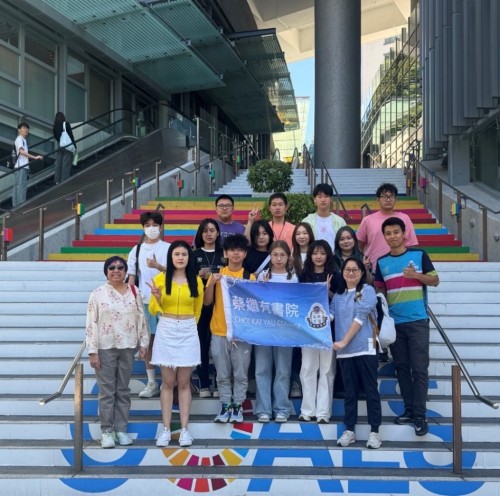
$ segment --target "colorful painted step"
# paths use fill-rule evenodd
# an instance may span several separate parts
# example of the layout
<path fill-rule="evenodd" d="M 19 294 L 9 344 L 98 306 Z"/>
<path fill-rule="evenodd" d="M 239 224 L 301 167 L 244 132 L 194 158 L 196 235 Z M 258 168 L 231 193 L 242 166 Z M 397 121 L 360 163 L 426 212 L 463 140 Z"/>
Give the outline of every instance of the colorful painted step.
<path fill-rule="evenodd" d="M 73 246 L 61 249 L 61 253 L 48 255 L 49 260 L 104 260 L 113 253 L 127 256 L 129 251 L 138 242 L 143 231 L 139 221 L 140 213 L 160 207 L 165 217 L 164 239 L 169 242 L 180 238 L 191 244 L 199 223 L 203 218 L 215 216 L 214 198 L 159 198 L 148 203 L 116 220 L 113 224 L 107 224 L 102 228 L 96 229 L 92 235 L 85 235 L 83 240 L 73 242 Z M 463 246 L 414 198 L 398 197 L 398 208 L 412 217 L 420 246 L 426 250 L 433 261 L 478 261 L 479 256 L 470 252 L 469 248 Z M 350 217 L 348 224 L 356 230 L 362 217 L 360 207 L 366 203 L 373 209 L 378 209 L 378 202 L 369 197 L 349 197 L 345 203 Z M 237 198 L 235 202 L 235 220 L 245 223 L 248 217 L 248 211 L 256 206 L 265 204 L 266 199 L 258 198 Z"/>
<path fill-rule="evenodd" d="M 91 239 L 86 235 L 83 240 L 78 240 L 73 242 L 73 246 L 78 247 L 100 247 L 111 246 L 132 247 L 137 243 L 139 238 L 136 236 L 122 236 L 100 235 L 92 235 Z M 418 236 L 419 246 L 424 247 L 436 246 L 447 247 L 453 247 L 451 246 L 462 247 L 460 241 L 453 239 L 449 239 L 445 236 L 450 236 L 454 238 L 450 235 L 423 235 Z M 168 234 L 163 238 L 167 241 L 170 242 L 176 239 L 182 239 L 189 243 L 193 240 L 193 235 L 179 236 Z M 441 239 L 443 237 L 446 239 Z"/>

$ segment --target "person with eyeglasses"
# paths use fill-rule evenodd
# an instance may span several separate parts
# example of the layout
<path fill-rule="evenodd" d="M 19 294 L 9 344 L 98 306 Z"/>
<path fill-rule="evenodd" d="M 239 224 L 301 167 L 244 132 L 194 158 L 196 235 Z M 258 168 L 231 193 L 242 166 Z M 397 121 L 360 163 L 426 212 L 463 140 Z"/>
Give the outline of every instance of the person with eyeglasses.
<path fill-rule="evenodd" d="M 231 196 L 223 194 L 217 197 L 215 203 L 217 218 L 216 220 L 220 230 L 219 243 L 220 241 L 221 247 L 227 237 L 237 234 L 244 234 L 245 228 L 242 224 L 232 219 L 234 208 L 234 200 Z"/>
<path fill-rule="evenodd" d="M 374 273 L 378 259 L 389 251 L 381 229 L 383 222 L 390 217 L 396 217 L 402 220 L 405 225 L 405 231 L 404 242 L 406 247 L 418 246 L 418 242 L 412 222 L 409 216 L 404 213 L 395 210 L 398 191 L 396 185 L 389 183 L 385 183 L 380 185 L 376 192 L 376 197 L 379 204 L 379 210 L 365 217 L 362 221 L 356 233 L 359 245 L 359 249 L 368 257 L 371 271 Z"/>
<path fill-rule="evenodd" d="M 127 262 L 119 256 L 112 256 L 104 262 L 104 273 L 107 279 L 107 283 L 95 289 L 90 296 L 87 309 L 86 322 L 86 344 L 91 366 L 95 370 L 99 391 L 98 403 L 102 435 L 101 440 L 101 448 L 114 448 L 116 444 L 127 446 L 132 444 L 132 440 L 127 433 L 128 422 L 131 403 L 129 383 L 131 377 L 135 351 L 139 348 L 139 358 L 144 359 L 148 350 L 150 336 L 140 291 L 125 282 L 127 271 Z"/>
<path fill-rule="evenodd" d="M 375 336 L 369 317 L 375 311 L 377 299 L 374 288 L 366 283 L 366 275 L 367 271 L 362 261 L 358 257 L 352 256 L 345 259 L 342 266 L 340 278 L 336 292 L 330 305 L 330 313 L 335 322 L 335 341 L 333 345 L 342 374 L 345 392 L 344 409 L 344 418 L 345 430 L 337 441 L 338 446 L 347 447 L 356 441 L 355 429 L 358 419 L 358 402 L 361 392 L 366 393 L 367 417 L 370 430 L 366 444 L 369 449 L 378 449 L 382 444 L 379 433 L 379 428 L 381 424 L 381 403 L 378 388 L 378 365 Z"/>

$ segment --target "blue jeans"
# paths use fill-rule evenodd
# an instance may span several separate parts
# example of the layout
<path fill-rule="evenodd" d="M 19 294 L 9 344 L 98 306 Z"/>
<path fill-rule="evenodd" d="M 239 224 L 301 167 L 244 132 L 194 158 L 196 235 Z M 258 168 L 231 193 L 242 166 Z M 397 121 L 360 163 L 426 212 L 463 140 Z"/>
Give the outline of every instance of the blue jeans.
<path fill-rule="evenodd" d="M 158 322 L 158 317 L 156 316 L 151 315 L 149 311 L 149 305 L 144 303 L 144 307 L 145 317 L 148 322 L 149 327 L 151 335 L 155 335 Z"/>
<path fill-rule="evenodd" d="M 288 397 L 290 385 L 291 367 L 293 347 L 286 347 L 255 346 L 256 405 L 255 410 L 256 415 L 264 414 L 273 415 L 281 414 L 287 417 L 291 414 L 292 404 Z M 273 364 L 274 366 L 274 381 L 273 378 Z"/>
<path fill-rule="evenodd" d="M 26 201 L 27 186 L 28 174 L 28 167 L 18 168 L 15 170 L 14 185 L 12 195 L 12 206 L 15 207 Z"/>

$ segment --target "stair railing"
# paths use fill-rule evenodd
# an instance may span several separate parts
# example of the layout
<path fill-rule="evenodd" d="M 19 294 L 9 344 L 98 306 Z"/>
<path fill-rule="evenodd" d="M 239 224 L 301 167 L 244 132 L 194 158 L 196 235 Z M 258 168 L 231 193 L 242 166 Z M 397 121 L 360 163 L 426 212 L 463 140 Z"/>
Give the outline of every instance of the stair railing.
<path fill-rule="evenodd" d="M 457 223 L 457 239 L 462 241 L 462 224 L 463 220 L 460 211 L 469 200 L 478 206 L 482 213 L 481 218 L 482 242 L 482 261 L 488 261 L 488 212 L 495 215 L 500 214 L 500 210 L 496 211 L 465 193 L 436 175 L 435 171 L 432 171 L 421 163 L 416 161 L 417 174 L 416 181 L 417 187 L 417 191 L 423 195 L 423 202 L 425 207 L 428 208 L 428 187 L 434 180 L 438 180 L 438 208 L 437 219 L 439 223 L 443 223 L 443 200 L 444 196 L 443 191 L 443 184 L 451 189 L 456 198 L 455 206 L 456 204 L 455 215 Z"/>
<path fill-rule="evenodd" d="M 81 472 L 83 467 L 83 374 L 83 365 L 81 362 L 81 357 L 86 348 L 86 341 L 83 341 L 78 351 L 65 374 L 57 391 L 51 395 L 39 400 L 39 404 L 43 406 L 56 399 L 61 397 L 68 382 L 75 371 L 74 402 L 74 437 L 73 441 L 74 447 L 74 456 L 73 465 L 75 472 Z"/>
<path fill-rule="evenodd" d="M 301 163 L 300 162 L 299 152 L 297 148 L 295 146 L 292 158 L 291 165 L 292 169 L 296 169 L 300 168 Z"/>
<path fill-rule="evenodd" d="M 335 202 L 336 206 L 335 209 L 338 216 L 340 211 L 339 204 L 342 208 L 343 212 L 343 218 L 347 221 L 350 217 L 347 209 L 340 195 L 330 174 L 323 161 L 321 164 L 321 182 L 326 183 L 331 185 L 335 195 Z"/>
<path fill-rule="evenodd" d="M 126 135 L 117 131 L 121 128 L 123 123 L 127 122 L 129 118 L 125 117 L 116 120 L 105 125 L 99 124 L 99 120 L 103 118 L 110 118 L 114 112 L 131 112 L 124 109 L 118 109 L 104 113 L 94 118 L 76 125 L 72 129 L 74 131 L 84 126 L 94 123 L 98 123 L 100 127 L 75 140 L 78 148 L 79 156 L 79 163 L 94 154 L 94 155 L 106 148 L 118 143 Z M 42 160 L 30 160 L 27 164 L 15 169 L 13 168 L 0 174 L 0 178 L 7 177 L 22 168 L 30 171 L 30 168 L 39 169 L 35 172 L 30 173 L 30 177 L 28 180 L 28 188 L 35 187 L 38 183 L 47 179 L 53 174 L 55 158 L 58 148 L 55 148 L 48 152 L 44 150 L 48 144 L 52 144 L 55 138 L 51 137 L 30 146 L 31 150 L 44 156 Z M 84 148 L 84 142 L 103 132 L 111 134 L 105 139 L 99 140 L 93 145 Z M 9 157 L 0 158 L 0 163 L 9 158 Z M 6 192 L 3 189 L 0 193 Z"/>
<path fill-rule="evenodd" d="M 500 404 L 480 394 L 473 380 L 469 374 L 466 367 L 455 348 L 448 337 L 435 315 L 429 307 L 428 309 L 428 314 L 453 357 L 476 399 L 489 406 L 495 409 L 499 408 Z"/>
<path fill-rule="evenodd" d="M 498 409 L 500 404 L 480 394 L 464 363 L 431 309 L 427 308 L 429 316 L 442 338 L 445 344 L 452 355 L 455 363 L 452 367 L 452 418 L 453 440 L 453 473 L 458 474 L 462 474 L 462 427 L 461 404 L 461 374 L 462 374 L 470 388 L 475 398 L 479 401 L 494 409 Z"/>
<path fill-rule="evenodd" d="M 303 165 L 304 171 L 308 181 L 308 185 L 310 186 L 310 193 L 312 194 L 315 184 L 316 177 L 316 173 L 311 155 L 306 145 L 304 143 L 302 147 L 303 153 Z"/>
<path fill-rule="evenodd" d="M 33 208 L 17 213 L 20 215 L 27 215 L 38 210 L 38 260 L 44 260 L 44 239 L 46 227 L 45 224 L 45 213 L 52 204 L 56 204 L 63 199 L 73 202 L 71 209 L 74 210 L 74 202 L 86 191 L 93 191 L 102 185 L 102 181 L 98 181 L 87 185 L 77 190 L 62 195 L 40 204 Z M 107 223 L 110 223 L 111 211 L 111 201 L 110 184 L 115 179 L 122 176 L 115 176 L 112 178 L 108 178 L 105 183 L 106 189 L 105 201 L 106 203 L 106 211 L 105 216 Z M 136 174 L 142 167 L 151 164 L 151 158 L 146 161 L 140 163 L 130 171 L 125 171 L 124 174 L 128 179 L 132 175 L 137 178 Z M 138 182 L 129 180 L 130 188 L 128 191 L 132 191 L 134 206 L 137 202 L 137 194 Z M 74 240 L 78 239 L 77 232 L 78 234 L 77 225 L 80 221 L 79 215 L 74 214 L 75 225 L 75 233 Z M 126 181 L 122 180 L 122 196 L 124 197 L 126 192 L 125 187 Z M 156 172 L 161 161 L 156 160 L 158 157 L 154 157 L 155 162 L 154 164 Z M 157 189 L 159 189 L 159 174 L 156 173 Z M 7 259 L 7 253 L 4 258 Z"/>

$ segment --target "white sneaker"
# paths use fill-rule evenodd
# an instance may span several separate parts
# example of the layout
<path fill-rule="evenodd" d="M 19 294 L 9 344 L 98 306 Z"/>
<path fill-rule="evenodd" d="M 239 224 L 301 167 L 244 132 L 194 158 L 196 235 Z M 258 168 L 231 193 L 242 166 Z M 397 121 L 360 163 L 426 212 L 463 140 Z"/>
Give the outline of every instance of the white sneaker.
<path fill-rule="evenodd" d="M 161 433 L 156 442 L 156 446 L 161 447 L 166 447 L 168 446 L 171 439 L 171 432 L 168 428 L 164 428 Z"/>
<path fill-rule="evenodd" d="M 201 388 L 199 393 L 199 397 L 202 398 L 208 398 L 212 396 L 211 392 L 209 388 Z"/>
<path fill-rule="evenodd" d="M 179 445 L 182 447 L 186 447 L 191 446 L 193 442 L 193 438 L 192 437 L 188 431 L 187 428 L 182 428 L 181 431 L 179 439 Z"/>
<path fill-rule="evenodd" d="M 218 398 L 220 397 L 218 389 L 215 389 L 212 394 L 213 398 Z"/>
<path fill-rule="evenodd" d="M 368 448 L 373 449 L 377 449 L 381 447 L 382 443 L 379 434 L 380 433 L 370 432 L 366 445 Z"/>
<path fill-rule="evenodd" d="M 320 424 L 325 424 L 329 423 L 329 417 L 323 416 L 318 416 L 317 419 L 317 423 Z"/>
<path fill-rule="evenodd" d="M 114 448 L 115 446 L 114 432 L 104 432 L 102 433 L 101 442 L 101 447 L 105 449 Z"/>
<path fill-rule="evenodd" d="M 339 446 L 346 447 L 355 442 L 355 434 L 353 431 L 345 430 L 342 435 L 337 441 L 337 445 Z"/>
<path fill-rule="evenodd" d="M 261 423 L 266 423 L 270 422 L 270 415 L 263 413 L 258 415 L 258 422 Z"/>
<path fill-rule="evenodd" d="M 310 422 L 312 419 L 312 417 L 308 415 L 304 414 L 300 414 L 298 418 L 299 421 L 308 422 Z"/>
<path fill-rule="evenodd" d="M 160 389 L 156 381 L 149 381 L 146 386 L 144 390 L 140 392 L 138 396 L 141 398 L 150 398 L 161 395 L 160 394 Z"/>
<path fill-rule="evenodd" d="M 123 432 L 116 432 L 115 431 L 114 436 L 115 443 L 119 444 L 121 446 L 128 446 L 133 444 L 132 440 L 127 433 Z"/>
<path fill-rule="evenodd" d="M 280 423 L 285 423 L 288 421 L 288 417 L 286 414 L 282 413 L 279 413 L 275 415 L 275 422 Z"/>

